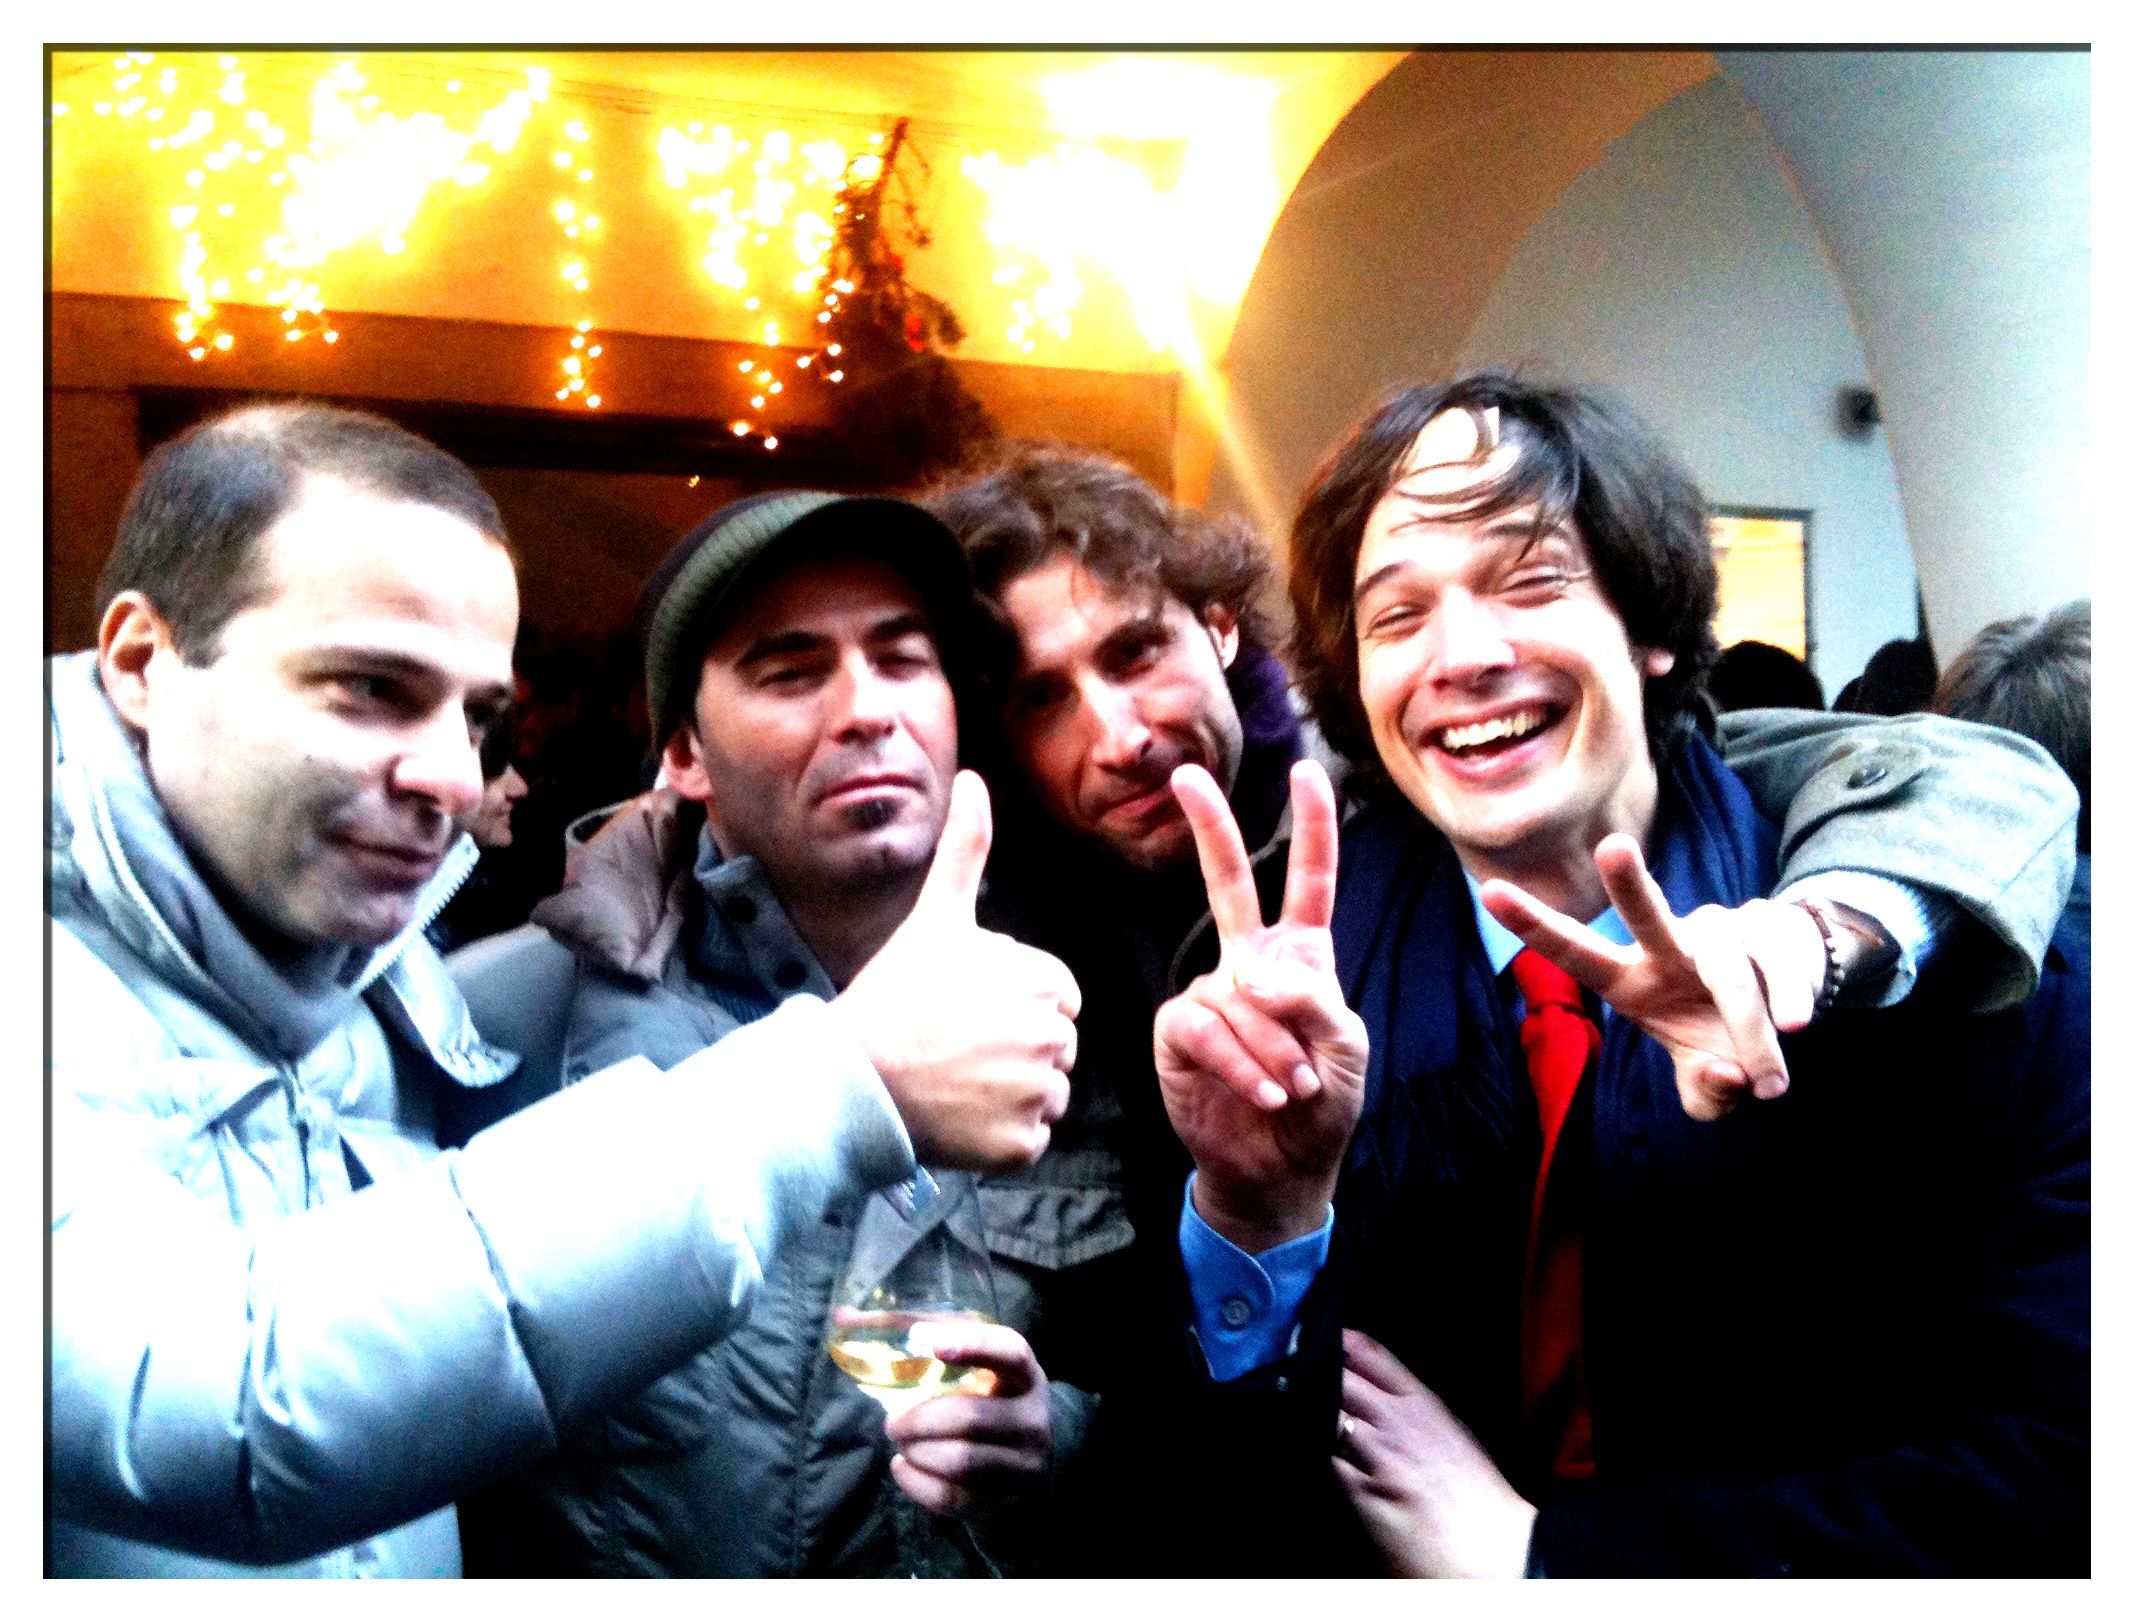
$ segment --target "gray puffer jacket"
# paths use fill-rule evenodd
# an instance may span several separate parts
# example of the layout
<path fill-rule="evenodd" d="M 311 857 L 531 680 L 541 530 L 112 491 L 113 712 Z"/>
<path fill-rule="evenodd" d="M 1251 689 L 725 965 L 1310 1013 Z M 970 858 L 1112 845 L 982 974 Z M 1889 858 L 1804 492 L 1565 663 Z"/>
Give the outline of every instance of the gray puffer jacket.
<path fill-rule="evenodd" d="M 1014 1527 L 993 1526 L 982 1539 L 958 1521 L 921 1512 L 893 1484 L 881 1409 L 831 1364 L 823 1348 L 832 1296 L 859 1231 L 904 1226 L 886 1199 L 853 1197 L 782 1249 L 745 1326 L 640 1394 L 567 1432 L 555 1456 L 463 1508 L 470 1574 L 973 1575 L 1014 1568 L 1029 1547 Z M 696 808 L 662 789 L 613 810 L 596 838 L 573 852 L 564 889 L 541 905 L 526 928 L 467 947 L 448 960 L 482 1029 L 525 1055 L 533 1083 L 574 1090 L 584 1076 L 636 1054 L 669 1065 L 708 1044 L 738 1041 L 791 999 L 835 994 L 753 858 L 722 859 Z M 1057 1273 L 1132 1242 L 1109 1153 L 1077 1137 L 1071 1120 L 1035 1168 L 977 1186 L 1004 1322 L 1032 1335 Z M 1070 1453 L 1086 1427 L 1092 1398 L 1053 1382 L 1055 1456 Z M 935 1173 L 945 1186 L 966 1174 Z"/>
<path fill-rule="evenodd" d="M 814 997 L 799 997 L 729 1043 L 666 1073 L 641 1060 L 611 1069 L 440 1154 L 435 1123 L 509 1075 L 514 1060 L 483 1042 L 419 928 L 472 858 L 467 846 L 403 936 L 376 952 L 334 949 L 297 964 L 272 964 L 253 947 L 191 865 L 97 679 L 92 655 L 51 664 L 50 1419 L 47 1570 L 54 1575 L 455 1575 L 461 1563 L 453 1500 L 548 1450 L 558 1437 L 713 1343 L 749 1310 L 786 1239 L 913 1170 L 909 1142 L 879 1077 Z"/>

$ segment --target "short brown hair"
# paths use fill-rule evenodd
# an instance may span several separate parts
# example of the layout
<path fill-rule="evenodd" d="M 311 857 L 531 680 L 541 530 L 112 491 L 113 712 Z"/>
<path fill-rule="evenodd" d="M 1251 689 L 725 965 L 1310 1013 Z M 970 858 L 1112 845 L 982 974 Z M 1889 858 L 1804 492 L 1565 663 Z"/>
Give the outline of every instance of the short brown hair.
<path fill-rule="evenodd" d="M 1274 563 L 1252 528 L 1237 518 L 1212 518 L 1175 503 L 1124 464 L 1099 452 L 1065 445 L 1025 443 L 976 473 L 925 492 L 920 500 L 958 536 L 970 561 L 975 588 L 994 607 L 1008 584 L 1064 552 L 1112 587 L 1158 587 L 1183 603 L 1199 619 L 1217 607 L 1235 615 L 1244 644 L 1266 647 L 1272 634 L 1264 598 Z"/>
<path fill-rule="evenodd" d="M 1308 486 L 1293 528 L 1289 590 L 1296 621 L 1292 647 L 1295 675 L 1328 742 L 1367 773 L 1378 761 L 1360 696 L 1354 612 L 1354 570 L 1367 519 L 1397 478 L 1409 450 L 1426 424 L 1445 411 L 1497 412 L 1500 436 L 1516 439 L 1522 451 L 1505 477 L 1471 494 L 1460 515 L 1478 519 L 1533 503 L 1541 525 L 1573 522 L 1590 555 L 1603 590 L 1634 645 L 1673 652 L 1672 670 L 1644 682 L 1646 731 L 1656 761 L 1664 757 L 1675 729 L 1703 713 L 1702 686 L 1719 652 L 1712 626 L 1718 598 L 1705 503 L 1691 478 L 1632 414 L 1588 391 L 1532 385 L 1509 373 L 1483 372 L 1445 384 L 1405 388 L 1384 401 L 1323 460 Z"/>
<path fill-rule="evenodd" d="M 2090 849 L 2091 606 L 2087 598 L 2065 604 L 2043 618 L 2024 616 L 1989 624 L 1957 657 L 1942 678 L 1932 706 L 1941 714 L 1997 726 L 2020 734 L 2042 745 L 2073 782 L 2080 795 L 2077 849 Z"/>
<path fill-rule="evenodd" d="M 232 618 L 256 601 L 261 588 L 259 541 L 298 501 L 305 476 L 319 474 L 376 496 L 441 508 L 510 551 L 499 511 L 470 469 L 450 454 L 396 424 L 370 414 L 298 402 L 245 407 L 194 426 L 151 452 L 130 494 L 96 591 L 99 617 L 119 593 L 133 589 L 145 594 L 169 625 L 178 653 L 189 665 L 211 663 L 219 656 L 221 632 Z"/>

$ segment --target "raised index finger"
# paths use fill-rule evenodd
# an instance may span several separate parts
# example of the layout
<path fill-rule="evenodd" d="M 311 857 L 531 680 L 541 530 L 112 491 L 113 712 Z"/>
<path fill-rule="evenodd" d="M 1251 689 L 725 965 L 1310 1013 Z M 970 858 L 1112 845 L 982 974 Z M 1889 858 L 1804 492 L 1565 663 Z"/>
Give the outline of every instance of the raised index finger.
<path fill-rule="evenodd" d="M 1338 863 L 1338 831 L 1332 786 L 1323 767 L 1309 759 L 1298 762 L 1291 770 L 1291 834 L 1282 917 L 1283 922 L 1310 928 L 1326 928 L 1331 923 Z"/>
<path fill-rule="evenodd" d="M 1651 876 L 1636 841 L 1626 834 L 1609 834 L 1595 848 L 1595 862 L 1614 909 L 1638 944 L 1655 960 L 1669 959 L 1686 964 L 1692 962 L 1676 931 L 1674 916 L 1662 890 Z"/>
<path fill-rule="evenodd" d="M 1192 830 L 1218 936 L 1226 948 L 1262 925 L 1261 909 L 1248 854 L 1227 800 L 1209 773 L 1196 765 L 1182 765 L 1173 772 L 1170 783 Z"/>

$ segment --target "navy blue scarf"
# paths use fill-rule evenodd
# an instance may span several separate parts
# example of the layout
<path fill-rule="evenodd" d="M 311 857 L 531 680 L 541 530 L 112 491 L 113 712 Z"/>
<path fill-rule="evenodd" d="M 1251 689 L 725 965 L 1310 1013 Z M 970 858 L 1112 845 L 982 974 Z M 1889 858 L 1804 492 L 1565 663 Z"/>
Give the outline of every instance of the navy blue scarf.
<path fill-rule="evenodd" d="M 1343 992 L 1369 1028 L 1372 1046 L 1365 1113 L 1356 1153 L 1371 1154 L 1371 1124 L 1383 1115 L 1388 1078 L 1457 1077 L 1456 1096 L 1418 1099 L 1419 1130 L 1403 1150 L 1439 1162 L 1442 1175 L 1458 1181 L 1466 1139 L 1509 1143 L 1520 1106 L 1515 1034 L 1508 1027 L 1474 920 L 1470 895 L 1451 847 L 1403 798 L 1387 792 L 1344 827 L 1333 936 Z M 1654 831 L 1647 847 L 1647 862 L 1678 917 L 1707 902 L 1733 906 L 1768 892 L 1775 873 L 1775 832 L 1758 815 L 1745 788 L 1701 734 L 1681 734 L 1663 765 Z M 1676 1099 L 1671 1064 L 1662 1048 L 1626 1022 L 1614 1021 L 1603 1049 L 1597 1096 L 1633 1137 Z M 1692 1127 L 1675 1102 L 1672 1113 L 1684 1128 Z"/>

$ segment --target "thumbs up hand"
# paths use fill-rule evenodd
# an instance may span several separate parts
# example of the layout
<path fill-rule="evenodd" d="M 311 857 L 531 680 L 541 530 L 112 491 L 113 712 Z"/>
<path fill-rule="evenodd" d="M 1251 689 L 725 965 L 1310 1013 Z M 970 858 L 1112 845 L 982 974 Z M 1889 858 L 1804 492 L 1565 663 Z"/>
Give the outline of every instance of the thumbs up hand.
<path fill-rule="evenodd" d="M 1220 964 L 1159 1010 L 1155 1026 L 1155 1059 L 1168 1115 L 1199 1168 L 1192 1197 L 1203 1220 L 1238 1246 L 1254 1254 L 1320 1227 L 1362 1104 L 1370 1043 L 1362 1020 L 1345 1004 L 1336 974 L 1330 930 L 1339 840 L 1332 789 L 1323 769 L 1308 760 L 1291 769 L 1292 832 L 1282 913 L 1274 924 L 1264 923 L 1249 858 L 1228 803 L 1210 776 L 1196 766 L 1179 767 L 1171 783 L 1193 831 L 1222 952 Z"/>
<path fill-rule="evenodd" d="M 976 899 L 991 840 L 990 801 L 982 778 L 963 770 L 954 781 L 947 819 L 924 887 L 906 920 L 831 1006 L 866 1051 L 900 1111 L 922 1162 L 983 1171 L 1027 1164 L 1041 1156 L 1068 1101 L 1068 1073 L 1074 1062 L 1080 991 L 1067 967 L 1052 956 L 975 924 Z"/>

